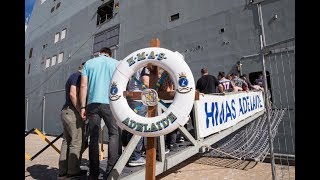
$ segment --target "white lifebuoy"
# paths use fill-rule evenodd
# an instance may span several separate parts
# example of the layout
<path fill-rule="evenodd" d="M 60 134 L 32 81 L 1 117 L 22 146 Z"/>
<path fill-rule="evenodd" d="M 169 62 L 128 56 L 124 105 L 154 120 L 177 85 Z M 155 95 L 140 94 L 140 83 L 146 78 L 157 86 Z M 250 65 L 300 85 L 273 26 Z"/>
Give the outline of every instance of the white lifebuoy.
<path fill-rule="evenodd" d="M 193 74 L 181 54 L 164 48 L 151 47 L 138 50 L 132 53 L 122 60 L 121 60 L 114 73 L 112 79 L 109 96 L 111 110 L 119 126 L 134 134 L 147 137 L 154 137 L 170 133 L 171 132 L 179 127 L 184 125 L 188 120 L 188 116 L 193 106 L 195 94 L 195 86 Z M 127 84 L 132 75 L 138 70 L 149 63 L 151 63 L 162 68 L 168 72 L 174 82 L 176 93 L 173 102 L 165 112 L 155 117 L 143 117 L 135 113 L 129 106 L 126 99 L 123 95 L 123 92 L 126 91 Z"/>

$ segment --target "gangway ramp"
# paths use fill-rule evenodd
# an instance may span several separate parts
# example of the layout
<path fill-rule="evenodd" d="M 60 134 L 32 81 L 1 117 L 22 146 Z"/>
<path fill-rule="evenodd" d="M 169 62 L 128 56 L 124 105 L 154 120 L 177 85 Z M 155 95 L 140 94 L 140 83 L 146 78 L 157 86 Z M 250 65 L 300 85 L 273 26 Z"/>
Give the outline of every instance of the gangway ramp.
<path fill-rule="evenodd" d="M 167 170 L 175 166 L 193 156 L 199 153 L 204 153 L 208 151 L 212 145 L 236 131 L 253 121 L 260 118 L 265 112 L 263 95 L 262 92 L 242 92 L 240 93 L 232 93 L 228 95 L 215 94 L 211 95 L 202 95 L 199 99 L 194 102 L 193 119 L 193 124 L 194 128 L 192 129 L 181 126 L 178 128 L 180 132 L 187 140 L 178 147 L 176 151 L 171 151 L 167 154 L 164 153 L 165 145 L 164 136 L 158 137 L 158 149 L 156 167 L 156 176 Z M 137 135 L 134 135 L 121 156 L 108 178 L 109 179 L 119 179 L 128 180 L 145 179 L 145 166 L 133 167 L 129 167 L 125 166 L 133 150 L 141 137 Z M 106 169 L 107 159 L 100 162 L 101 169 Z M 160 104 L 158 106 L 158 112 L 161 112 L 165 107 Z M 207 134 L 203 132 L 201 131 L 207 131 Z"/>

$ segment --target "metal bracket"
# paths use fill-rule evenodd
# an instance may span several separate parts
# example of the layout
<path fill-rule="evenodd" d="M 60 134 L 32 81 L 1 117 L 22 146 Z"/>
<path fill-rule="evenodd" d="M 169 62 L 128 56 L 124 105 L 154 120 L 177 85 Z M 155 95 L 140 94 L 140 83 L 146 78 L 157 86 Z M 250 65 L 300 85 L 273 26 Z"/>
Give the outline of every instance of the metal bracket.
<path fill-rule="evenodd" d="M 264 0 L 248 0 L 247 5 L 252 5 L 260 3 L 266 1 Z"/>
<path fill-rule="evenodd" d="M 52 143 L 56 142 L 61 136 L 62 138 L 63 133 L 61 134 L 52 141 L 50 141 L 46 138 L 44 134 L 40 132 L 37 128 L 33 128 L 25 134 L 25 137 L 29 135 L 31 132 L 35 131 L 41 138 L 42 139 L 48 143 L 48 145 L 47 145 L 33 156 L 31 158 L 29 154 L 25 153 L 25 158 L 31 161 L 39 155 L 45 150 L 49 147 L 51 146 L 53 148 L 60 154 L 60 150 Z"/>

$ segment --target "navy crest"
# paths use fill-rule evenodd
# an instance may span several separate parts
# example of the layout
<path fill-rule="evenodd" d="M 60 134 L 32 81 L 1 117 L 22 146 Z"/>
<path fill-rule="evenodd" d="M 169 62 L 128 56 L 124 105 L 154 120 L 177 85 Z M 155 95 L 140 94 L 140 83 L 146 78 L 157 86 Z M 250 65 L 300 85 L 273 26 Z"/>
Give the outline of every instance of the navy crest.
<path fill-rule="evenodd" d="M 116 95 L 118 91 L 118 88 L 116 86 L 112 86 L 110 90 L 110 92 L 112 95 Z"/>
<path fill-rule="evenodd" d="M 110 90 L 110 94 L 109 98 L 111 101 L 115 101 L 119 99 L 121 96 L 122 95 L 117 95 L 118 91 L 118 88 L 116 82 L 112 82 L 112 84 Z"/>
<path fill-rule="evenodd" d="M 181 77 L 179 80 L 179 86 L 184 87 L 186 87 L 188 84 L 188 79 L 185 77 Z"/>
<path fill-rule="evenodd" d="M 183 73 L 179 74 L 179 79 L 178 83 L 180 87 L 177 88 L 177 92 L 185 94 L 183 93 L 187 93 L 191 91 L 193 89 L 190 87 L 188 87 L 188 80 L 186 76 L 186 73 L 182 72 Z"/>

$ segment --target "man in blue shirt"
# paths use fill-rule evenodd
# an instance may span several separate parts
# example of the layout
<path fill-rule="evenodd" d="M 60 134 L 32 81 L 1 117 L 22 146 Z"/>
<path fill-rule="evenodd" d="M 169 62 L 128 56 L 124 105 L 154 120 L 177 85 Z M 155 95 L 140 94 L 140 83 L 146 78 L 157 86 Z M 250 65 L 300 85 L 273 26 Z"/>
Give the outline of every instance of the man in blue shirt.
<path fill-rule="evenodd" d="M 81 78 L 80 99 L 81 108 L 80 106 L 81 118 L 82 116 L 83 120 L 88 119 L 90 141 L 89 145 L 89 149 L 90 179 L 98 179 L 99 174 L 99 144 L 98 144 L 100 129 L 101 122 L 101 118 L 103 119 L 108 129 L 109 140 L 108 149 L 108 161 L 106 171 L 107 175 L 109 174 L 119 157 L 119 134 L 118 127 L 114 118 L 111 111 L 109 104 L 109 89 L 113 74 L 119 62 L 115 59 L 111 58 L 112 54 L 110 48 L 102 48 L 98 57 L 88 60 L 85 65 L 83 69 Z"/>
<path fill-rule="evenodd" d="M 72 177 L 84 175 L 80 168 L 81 153 L 82 141 L 82 135 L 84 123 L 81 118 L 80 113 L 80 106 L 78 97 L 79 93 L 81 73 L 84 64 L 83 62 L 78 71 L 70 75 L 65 85 L 66 98 L 65 103 L 62 109 L 61 113 L 61 117 L 63 128 L 63 139 L 61 147 L 61 151 L 59 159 L 59 177 L 58 179 L 66 176 L 68 177 Z"/>

